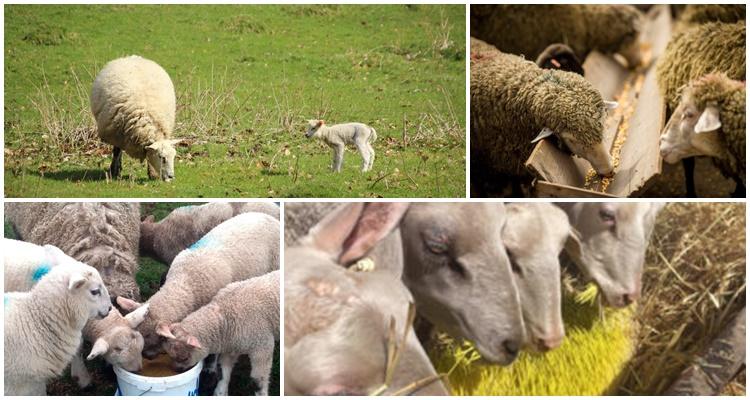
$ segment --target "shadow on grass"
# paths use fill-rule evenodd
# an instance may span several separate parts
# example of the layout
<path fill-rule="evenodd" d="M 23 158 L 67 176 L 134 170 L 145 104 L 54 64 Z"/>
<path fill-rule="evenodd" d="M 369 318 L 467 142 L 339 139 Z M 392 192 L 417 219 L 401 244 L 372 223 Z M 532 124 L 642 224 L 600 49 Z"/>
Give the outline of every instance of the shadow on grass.
<path fill-rule="evenodd" d="M 261 170 L 261 175 L 268 176 L 280 176 L 287 175 L 287 172 L 283 171 L 270 171 L 266 169 L 262 169 L 264 170 Z"/>
<path fill-rule="evenodd" d="M 43 178 L 46 178 L 63 181 L 102 181 L 106 180 L 106 171 L 99 169 L 79 169 L 77 170 L 69 170 L 50 172 L 44 173 Z"/>

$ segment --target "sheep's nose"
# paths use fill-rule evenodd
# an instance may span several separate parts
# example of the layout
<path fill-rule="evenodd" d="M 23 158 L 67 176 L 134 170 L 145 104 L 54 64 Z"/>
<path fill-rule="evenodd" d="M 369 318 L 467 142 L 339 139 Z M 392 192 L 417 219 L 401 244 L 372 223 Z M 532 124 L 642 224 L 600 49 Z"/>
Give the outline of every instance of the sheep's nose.
<path fill-rule="evenodd" d="M 536 343 L 537 347 L 542 351 L 548 351 L 554 349 L 558 347 L 562 344 L 563 338 L 562 336 L 551 336 L 546 338 L 537 338 Z"/>
<path fill-rule="evenodd" d="M 520 342 L 515 340 L 510 339 L 502 342 L 502 345 L 505 352 L 514 357 L 517 355 L 520 349 L 521 344 Z"/>
<path fill-rule="evenodd" d="M 639 299 L 640 295 L 638 292 L 634 292 L 630 293 L 625 293 L 622 298 L 623 302 L 625 306 L 632 304 L 634 302 Z"/>

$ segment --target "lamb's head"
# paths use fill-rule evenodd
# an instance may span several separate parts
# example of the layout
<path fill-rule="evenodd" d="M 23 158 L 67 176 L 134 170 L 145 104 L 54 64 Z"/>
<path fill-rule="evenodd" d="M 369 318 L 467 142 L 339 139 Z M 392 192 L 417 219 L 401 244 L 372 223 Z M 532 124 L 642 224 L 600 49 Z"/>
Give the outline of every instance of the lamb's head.
<path fill-rule="evenodd" d="M 550 83 L 541 89 L 538 97 L 540 101 L 535 102 L 532 107 L 532 115 L 537 117 L 536 125 L 543 127 L 532 143 L 554 135 L 562 141 L 569 151 L 587 160 L 598 174 L 605 176 L 611 175 L 614 168 L 612 158 L 603 141 L 603 133 L 608 111 L 617 107 L 618 103 L 603 100 L 601 94 L 588 82 L 581 76 L 574 73 L 554 70 L 544 71 L 544 79 Z"/>
<path fill-rule="evenodd" d="M 96 324 L 101 326 L 94 328 L 103 333 L 94 343 L 91 351 L 86 359 L 91 360 L 98 356 L 103 356 L 108 363 L 119 366 L 129 371 L 139 371 L 142 366 L 142 352 L 144 343 L 142 335 L 135 329 L 144 319 L 148 312 L 148 304 L 142 305 L 118 296 L 117 301 L 124 309 L 135 309 L 124 317 L 116 308 L 112 309 L 107 317 Z"/>
<path fill-rule="evenodd" d="M 180 323 L 175 323 L 169 324 L 161 322 L 157 324 L 156 333 L 167 339 L 162 346 L 172 360 L 172 367 L 177 371 L 185 371 L 191 368 L 208 355 L 208 350 L 204 348 L 198 339 L 183 328 Z"/>
<path fill-rule="evenodd" d="M 401 225 L 405 266 L 403 280 L 414 296 L 417 308 L 421 314 L 439 329 L 457 338 L 465 338 L 471 340 L 485 360 L 503 365 L 510 364 L 516 357 L 524 341 L 525 334 L 518 292 L 514 281 L 510 263 L 501 239 L 501 231 L 506 219 L 504 205 L 496 203 L 413 203 L 403 218 Z"/>
<path fill-rule="evenodd" d="M 61 272 L 67 275 L 67 279 L 68 299 L 65 300 L 69 306 L 75 308 L 77 313 L 88 315 L 88 319 L 96 318 L 101 319 L 107 316 L 112 306 L 107 288 L 106 288 L 98 271 L 94 268 L 82 263 L 72 263 L 62 265 L 58 268 L 53 268 L 49 275 L 56 274 Z M 44 290 L 43 286 L 37 285 L 42 290 Z"/>
<path fill-rule="evenodd" d="M 544 69 L 555 69 L 564 71 L 573 72 L 582 76 L 584 75 L 582 64 L 573 50 L 567 45 L 560 43 L 555 43 L 550 45 L 541 53 L 537 56 L 536 63 L 538 66 Z"/>
<path fill-rule="evenodd" d="M 522 311 L 527 334 L 527 345 L 535 351 L 548 351 L 561 345 L 565 334 L 562 318 L 560 281 L 561 277 L 559 255 L 572 231 L 566 214 L 560 208 L 548 203 L 507 203 L 506 208 L 508 217 L 503 229 L 502 240 L 508 253 L 520 295 Z"/>
<path fill-rule="evenodd" d="M 308 138 L 315 136 L 316 134 L 324 124 L 324 120 L 308 120 L 307 123 L 307 128 L 305 136 Z"/>
<path fill-rule="evenodd" d="M 731 80 L 724 74 L 710 74 L 691 83 L 683 90 L 679 104 L 670 118 L 661 135 L 660 152 L 663 159 L 668 163 L 675 163 L 684 158 L 696 156 L 710 156 L 720 158 L 726 154 L 725 147 L 720 132 L 722 124 L 719 100 L 729 92 L 744 87 L 741 82 Z"/>
<path fill-rule="evenodd" d="M 566 203 L 559 205 L 565 209 L 577 234 L 566 243 L 566 251 L 584 273 L 598 285 L 607 303 L 614 307 L 625 307 L 640 298 L 641 280 L 646 251 L 658 212 L 663 208 L 663 203 Z"/>
<path fill-rule="evenodd" d="M 181 142 L 183 139 L 163 139 L 146 146 L 146 155 L 148 166 L 148 174 L 151 179 L 161 179 L 168 182 L 174 179 L 174 162 L 176 154 L 175 145 Z"/>

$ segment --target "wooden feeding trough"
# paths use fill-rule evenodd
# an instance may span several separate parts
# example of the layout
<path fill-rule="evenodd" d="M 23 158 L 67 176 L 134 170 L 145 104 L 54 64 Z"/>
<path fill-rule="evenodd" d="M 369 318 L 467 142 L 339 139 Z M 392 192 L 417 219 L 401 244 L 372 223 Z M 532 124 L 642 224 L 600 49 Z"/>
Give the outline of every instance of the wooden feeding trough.
<path fill-rule="evenodd" d="M 626 197 L 636 195 L 647 188 L 649 181 L 661 172 L 661 159 L 659 153 L 659 134 L 665 123 L 665 105 L 657 86 L 655 60 L 665 49 L 671 33 L 671 17 L 668 5 L 656 5 L 647 14 L 642 38 L 648 48 L 644 49 L 645 68 L 632 71 L 627 69 L 613 57 L 594 52 L 589 55 L 583 65 L 585 76 L 602 94 L 604 99 L 618 101 L 619 105 L 610 115 L 605 125 L 604 142 L 611 150 L 615 167 L 615 174 L 612 178 L 599 177 L 586 160 L 566 154 L 546 140 L 541 140 L 535 147 L 525 164 L 535 177 L 533 185 L 535 194 L 541 197 Z"/>

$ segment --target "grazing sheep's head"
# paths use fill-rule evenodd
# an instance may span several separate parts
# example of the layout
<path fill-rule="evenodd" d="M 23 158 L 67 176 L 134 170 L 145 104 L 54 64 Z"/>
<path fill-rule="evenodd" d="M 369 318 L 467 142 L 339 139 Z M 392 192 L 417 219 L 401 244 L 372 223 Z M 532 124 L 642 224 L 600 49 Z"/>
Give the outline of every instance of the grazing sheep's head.
<path fill-rule="evenodd" d="M 174 179 L 174 161 L 176 153 L 174 146 L 182 141 L 182 139 L 168 139 L 155 142 L 146 147 L 146 154 L 148 165 L 148 174 L 151 179 L 161 179 L 168 182 Z"/>
<path fill-rule="evenodd" d="M 568 203 L 560 205 L 568 212 L 571 223 L 577 232 L 566 244 L 566 251 L 584 273 L 598 285 L 607 303 L 613 307 L 624 307 L 639 299 L 641 291 L 641 279 L 646 251 L 658 212 L 664 207 L 663 203 L 644 203 Z"/>
<path fill-rule="evenodd" d="M 525 333 L 518 291 L 514 281 L 510 263 L 501 239 L 501 232 L 506 220 L 504 205 L 497 203 L 412 203 L 401 224 L 405 266 L 403 280 L 412 292 L 418 311 L 439 329 L 457 338 L 465 338 L 474 342 L 477 349 L 487 362 L 507 365 L 514 361 L 518 354 L 524 341 Z"/>
<path fill-rule="evenodd" d="M 189 333 L 178 323 L 168 324 L 161 321 L 157 326 L 156 330 L 157 334 L 167 339 L 162 346 L 173 361 L 172 366 L 177 371 L 185 371 L 191 368 L 208 355 L 208 350 L 203 347 L 197 338 Z"/>
<path fill-rule="evenodd" d="M 506 203 L 507 219 L 502 232 L 502 240 L 508 254 L 520 296 L 522 312 L 527 335 L 525 344 L 535 351 L 546 351 L 559 347 L 562 343 L 565 333 L 562 317 L 561 290 L 561 271 L 559 256 L 571 232 L 571 228 L 566 213 L 552 204 L 544 203 Z"/>
<path fill-rule="evenodd" d="M 743 87 L 741 82 L 729 80 L 723 73 L 714 75 L 708 75 L 692 83 L 684 89 L 679 104 L 662 132 L 660 143 L 660 154 L 667 163 L 673 164 L 684 158 L 696 156 L 703 156 L 722 157 L 725 151 L 719 131 L 722 126 L 722 122 L 719 107 L 715 99 L 716 95 L 734 89 Z"/>
<path fill-rule="evenodd" d="M 560 43 L 556 43 L 548 46 L 536 59 L 536 64 L 543 69 L 554 69 L 576 73 L 577 74 L 583 76 L 584 72 L 581 62 L 572 49 L 567 45 Z"/>
<path fill-rule="evenodd" d="M 308 138 L 313 137 L 324 124 L 324 120 L 308 120 L 307 126 L 307 130 L 305 136 Z"/>
<path fill-rule="evenodd" d="M 94 318 L 101 319 L 107 316 L 112 306 L 107 288 L 104 284 L 98 271 L 94 268 L 82 263 L 76 263 L 53 269 L 53 271 L 64 271 L 69 274 L 68 281 L 68 288 L 71 297 L 77 299 L 69 302 L 71 306 L 79 308 L 82 313 L 88 314 L 89 319 Z"/>
<path fill-rule="evenodd" d="M 142 335 L 134 329 L 145 319 L 148 312 L 148 304 L 143 305 L 122 297 L 117 297 L 117 303 L 124 309 L 130 309 L 135 310 L 124 316 L 114 307 L 107 317 L 98 324 L 107 328 L 103 335 L 95 341 L 87 360 L 91 360 L 96 357 L 102 355 L 108 363 L 119 366 L 129 371 L 139 371 L 142 366 L 142 352 L 144 343 Z"/>

